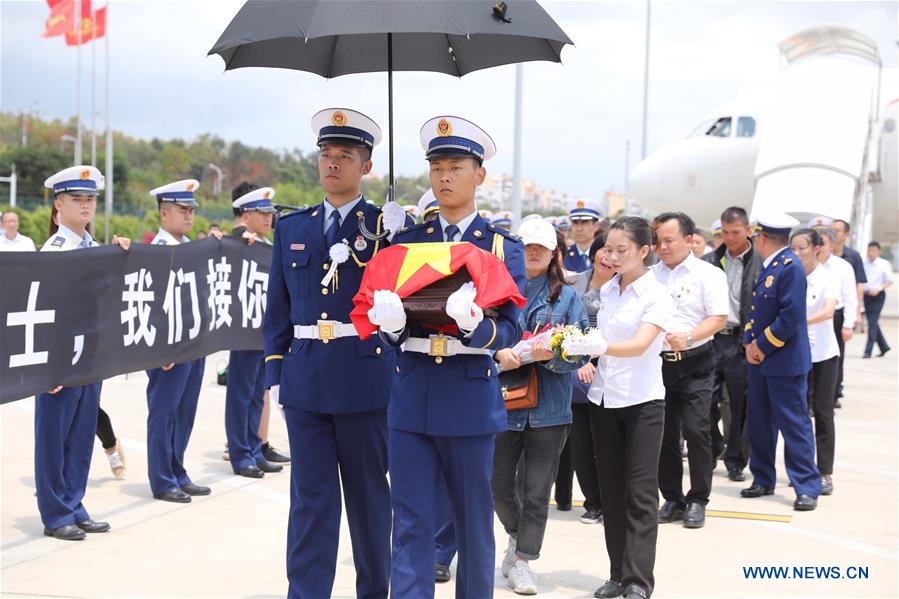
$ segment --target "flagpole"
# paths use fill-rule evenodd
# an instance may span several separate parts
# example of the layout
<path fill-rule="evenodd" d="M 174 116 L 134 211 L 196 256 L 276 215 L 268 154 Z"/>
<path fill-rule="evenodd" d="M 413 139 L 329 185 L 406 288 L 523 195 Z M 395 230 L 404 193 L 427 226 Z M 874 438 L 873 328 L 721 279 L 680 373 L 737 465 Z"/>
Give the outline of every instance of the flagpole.
<path fill-rule="evenodd" d="M 109 93 L 110 71 L 109 44 L 109 11 L 108 13 L 109 3 L 108 1 L 105 8 L 105 15 L 106 23 L 104 27 L 105 45 L 105 108 L 106 130 L 106 145 L 105 176 L 106 180 L 105 195 L 105 244 L 108 244 L 110 239 L 111 219 L 113 204 L 113 139 L 110 121 L 110 97 Z"/>
<path fill-rule="evenodd" d="M 81 35 L 82 28 L 81 9 L 81 4 L 82 0 L 75 0 L 74 5 L 74 22 L 77 32 L 77 48 L 76 89 L 76 138 L 74 156 L 74 164 L 79 166 L 82 162 L 82 142 L 81 119 Z"/>
<path fill-rule="evenodd" d="M 97 13 L 94 4 L 91 8 L 91 71 L 91 166 L 96 167 L 96 147 L 97 143 L 96 136 L 96 44 L 96 17 Z"/>

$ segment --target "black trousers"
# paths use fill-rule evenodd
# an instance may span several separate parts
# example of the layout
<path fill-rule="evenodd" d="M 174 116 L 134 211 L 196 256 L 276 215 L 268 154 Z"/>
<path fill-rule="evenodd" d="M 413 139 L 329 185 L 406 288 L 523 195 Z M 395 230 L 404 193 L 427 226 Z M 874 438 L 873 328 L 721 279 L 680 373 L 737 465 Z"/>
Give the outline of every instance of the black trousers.
<path fill-rule="evenodd" d="M 599 476 L 594 447 L 594 432 L 590 420 L 588 404 L 572 403 L 573 420 L 567 442 L 560 457 L 558 474 L 556 478 L 554 496 L 557 504 L 571 504 L 573 477 L 576 472 L 579 486 L 585 498 L 584 505 L 586 511 L 602 511 Z"/>
<path fill-rule="evenodd" d="M 96 435 L 101 442 L 103 448 L 106 450 L 113 448 L 116 444 L 116 437 L 112 427 L 111 421 L 107 413 L 101 408 L 98 409 L 98 418 L 96 431 Z"/>
<path fill-rule="evenodd" d="M 809 402 L 814 413 L 817 465 L 821 474 L 832 474 L 833 470 L 835 449 L 834 394 L 837 379 L 839 360 L 839 356 L 835 356 L 830 359 L 814 363 L 808 375 L 808 386 Z"/>
<path fill-rule="evenodd" d="M 715 458 L 712 454 L 709 421 L 709 407 L 712 399 L 714 354 L 710 349 L 702 353 L 678 362 L 663 362 L 662 371 L 666 391 L 664 432 L 659 463 L 659 484 L 662 495 L 668 501 L 674 501 L 682 505 L 689 502 L 707 504 L 709 499 Z M 680 444 L 681 434 L 687 444 L 691 488 L 685 497 L 682 482 L 684 469 Z"/>
<path fill-rule="evenodd" d="M 746 429 L 747 367 L 742 340 L 738 335 L 729 335 L 719 334 L 714 337 L 714 355 L 717 362 L 714 367 L 721 372 L 721 383 L 726 387 L 730 405 L 730 423 L 726 432 L 727 446 L 724 461 L 727 468 L 742 470 L 746 467 L 749 457 L 749 447 Z"/>
<path fill-rule="evenodd" d="M 864 295 L 863 300 L 868 327 L 868 335 L 864 351 L 865 355 L 871 355 L 875 342 L 881 353 L 883 353 L 890 348 L 879 325 L 879 320 L 885 301 L 885 292 L 882 292 L 876 296 Z"/>
<path fill-rule="evenodd" d="M 845 320 L 844 313 L 844 309 L 840 308 L 834 312 L 833 320 L 835 333 L 839 348 L 838 364 L 837 369 L 837 378 L 835 390 L 835 400 L 843 396 L 843 369 L 845 350 L 845 342 L 842 335 L 842 330 Z"/>
<path fill-rule="evenodd" d="M 623 585 L 638 584 L 651 593 L 654 585 L 654 568 L 658 529 L 658 462 L 664 426 L 664 400 L 659 399 L 621 408 L 610 408 L 589 404 L 590 416 L 597 434 L 596 451 L 604 513 L 604 534 L 610 562 L 610 579 L 620 581 Z"/>

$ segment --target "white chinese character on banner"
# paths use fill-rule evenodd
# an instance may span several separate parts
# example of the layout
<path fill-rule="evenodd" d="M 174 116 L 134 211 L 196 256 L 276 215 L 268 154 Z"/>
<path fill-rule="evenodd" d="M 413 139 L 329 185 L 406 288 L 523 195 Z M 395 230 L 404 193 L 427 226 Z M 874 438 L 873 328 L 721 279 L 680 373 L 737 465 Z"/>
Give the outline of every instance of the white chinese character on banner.
<path fill-rule="evenodd" d="M 209 289 L 208 305 L 211 315 L 209 325 L 210 332 L 225 325 L 230 327 L 232 320 L 230 315 L 231 295 L 231 286 L 230 275 L 232 268 L 223 256 L 219 263 L 210 258 L 208 262 L 209 271 L 206 278 Z"/>
<path fill-rule="evenodd" d="M 25 312 L 11 312 L 7 314 L 6 327 L 25 326 L 25 353 L 10 355 L 9 368 L 41 364 L 46 364 L 48 360 L 48 351 L 34 352 L 34 340 L 35 324 L 50 324 L 55 322 L 55 310 L 36 310 L 40 282 L 35 281 L 31 283 Z"/>
<path fill-rule="evenodd" d="M 182 305 L 181 298 L 183 285 L 187 284 L 190 289 L 190 298 L 193 321 L 193 326 L 188 332 L 189 339 L 195 339 L 199 333 L 201 322 L 195 273 L 191 272 L 185 273 L 180 268 L 176 271 L 171 271 L 162 308 L 168 317 L 168 344 L 181 342 L 183 330 Z"/>
<path fill-rule="evenodd" d="M 124 346 L 137 345 L 143 340 L 149 347 L 153 346 L 156 336 L 156 328 L 149 323 L 151 308 L 149 304 L 154 301 L 155 293 L 147 289 L 153 285 L 152 276 L 149 270 L 142 268 L 138 271 L 126 274 L 124 278 L 126 288 L 122 293 L 122 302 L 127 303 L 127 308 L 121 312 L 121 324 L 128 324 L 127 331 L 123 336 Z"/>
<path fill-rule="evenodd" d="M 259 270 L 256 261 L 243 260 L 240 284 L 238 294 L 242 310 L 242 326 L 256 328 L 261 327 L 265 306 L 268 280 L 269 274 Z"/>

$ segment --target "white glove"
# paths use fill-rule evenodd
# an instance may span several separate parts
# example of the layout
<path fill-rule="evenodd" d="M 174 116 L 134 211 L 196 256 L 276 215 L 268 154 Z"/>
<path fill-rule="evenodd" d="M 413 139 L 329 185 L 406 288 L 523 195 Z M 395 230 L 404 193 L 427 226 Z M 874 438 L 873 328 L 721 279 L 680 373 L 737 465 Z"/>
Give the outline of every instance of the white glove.
<path fill-rule="evenodd" d="M 608 348 L 608 344 L 600 332 L 594 331 L 585 336 L 573 337 L 566 339 L 562 344 L 562 349 L 570 356 L 583 356 L 587 355 L 592 356 L 604 354 Z"/>
<path fill-rule="evenodd" d="M 407 215 L 405 209 L 395 201 L 389 201 L 382 206 L 383 221 L 382 221 L 384 228 L 391 232 L 387 239 L 392 239 L 393 235 L 404 227 Z"/>
<path fill-rule="evenodd" d="M 401 300 L 397 294 L 388 290 L 378 290 L 374 292 L 373 306 L 368 312 L 368 317 L 371 323 L 380 327 L 382 331 L 397 334 L 401 332 L 406 326 L 406 315 Z"/>
<path fill-rule="evenodd" d="M 455 320 L 460 330 L 467 333 L 475 329 L 479 323 L 483 320 L 483 310 L 474 302 L 477 292 L 473 282 L 467 282 L 449 296 L 446 305 L 446 313 Z"/>
<path fill-rule="evenodd" d="M 283 408 L 279 401 L 280 397 L 280 385 L 275 385 L 270 388 L 269 393 L 270 402 L 274 403 L 276 405 L 281 408 Z"/>

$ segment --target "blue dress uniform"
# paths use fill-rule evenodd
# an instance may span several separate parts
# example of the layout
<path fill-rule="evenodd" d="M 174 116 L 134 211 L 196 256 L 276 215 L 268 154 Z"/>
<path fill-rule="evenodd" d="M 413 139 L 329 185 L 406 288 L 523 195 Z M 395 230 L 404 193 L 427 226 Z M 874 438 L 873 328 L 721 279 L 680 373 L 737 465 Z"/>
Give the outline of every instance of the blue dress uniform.
<path fill-rule="evenodd" d="M 458 547 L 456 598 L 492 598 L 495 566 L 495 542 L 493 532 L 493 503 L 491 485 L 495 434 L 506 429 L 506 412 L 491 351 L 514 345 L 521 338 L 520 309 L 510 301 L 498 308 L 496 318 L 485 317 L 467 337 L 459 335 L 463 353 L 444 357 L 410 350 L 412 340 L 426 340 L 435 331 L 422 327 L 408 327 L 395 343 L 406 342 L 406 349 L 400 355 L 388 410 L 390 470 L 394 519 L 391 597 L 417 599 L 434 596 L 435 538 L 436 527 L 446 523 L 435 516 L 436 489 L 442 473 L 445 479 Z M 466 152 L 460 148 L 473 147 L 471 154 L 483 160 L 495 151 L 488 136 L 470 122 L 454 117 L 443 117 L 427 122 L 422 130 L 422 141 L 431 159 L 445 143 L 457 154 Z M 506 230 L 488 224 L 477 214 L 473 214 L 457 241 L 469 242 L 502 258 L 520 289 L 524 286 L 523 245 Z M 440 219 L 398 232 L 393 243 L 445 242 Z"/>
<path fill-rule="evenodd" d="M 230 462 L 235 473 L 250 467 L 254 467 L 266 461 L 262 451 L 263 442 L 258 432 L 264 405 L 265 381 L 264 352 L 260 350 L 235 350 L 230 352 L 229 357 L 225 409 L 225 426 Z M 269 213 L 274 213 L 272 201 L 276 191 L 270 187 L 263 187 L 251 191 L 234 200 L 233 208 L 245 211 L 251 210 Z M 235 229 L 234 234 L 240 234 L 247 229 L 241 227 Z M 260 239 L 256 243 L 268 244 L 268 240 Z"/>
<path fill-rule="evenodd" d="M 587 254 L 582 254 L 576 245 L 572 245 L 565 253 L 564 261 L 563 263 L 565 270 L 576 273 L 585 271 L 590 268 L 589 258 Z"/>
<path fill-rule="evenodd" d="M 775 460 L 778 430 L 784 438 L 785 465 L 796 494 L 817 498 L 820 492 L 821 478 L 814 461 L 815 445 L 807 401 L 807 376 L 811 363 L 806 318 L 806 278 L 802 265 L 789 248 L 783 248 L 767 260 L 756 281 L 743 339 L 744 345 L 755 341 L 766 357 L 759 365 L 748 364 L 747 428 L 751 455 L 749 467 L 754 477 L 753 486 L 760 486 L 767 493 L 774 489 L 776 480 Z M 772 227 L 760 218 L 759 223 L 763 230 L 769 229 L 782 233 L 789 232 L 790 227 Z"/>
<path fill-rule="evenodd" d="M 101 383 L 64 388 L 55 394 L 41 393 L 36 396 L 35 411 L 35 483 L 39 513 L 47 535 L 53 536 L 54 531 L 70 525 L 78 525 L 89 521 L 90 517 L 83 503 L 89 472 L 97 423 Z M 95 167 L 75 166 L 63 170 L 47 179 L 45 186 L 57 193 L 69 193 L 75 195 L 97 195 L 103 184 L 103 177 Z M 99 245 L 87 231 L 81 237 L 64 225 L 60 225 L 56 234 L 50 236 L 41 249 L 42 252 L 75 250 Z M 58 538 L 83 538 L 83 533 L 73 529 L 69 534 Z"/>
<path fill-rule="evenodd" d="M 395 349 L 375 335 L 362 342 L 349 319 L 366 264 L 387 243 L 367 239 L 359 233 L 358 216 L 364 216 L 368 229 L 382 231 L 382 212 L 361 197 L 338 210 L 324 203 L 283 216 L 276 227 L 264 325 L 267 387 L 280 385 L 279 402 L 284 408 L 292 458 L 290 510 L 287 545 L 288 597 L 317 599 L 330 596 L 334 580 L 340 527 L 342 483 L 357 577 L 357 597 L 382 598 L 387 597 L 390 556 L 390 491 L 387 480 L 387 408 L 396 360 Z M 313 129 L 319 137 L 319 143 L 344 144 L 363 138 L 370 149 L 381 138 L 377 124 L 356 111 L 329 109 L 313 117 Z M 345 240 L 350 255 L 327 284 L 321 283 L 333 264 L 325 237 L 325 223 L 342 210 L 341 223 L 334 239 Z"/>
<path fill-rule="evenodd" d="M 578 199 L 570 202 L 568 219 L 570 222 L 583 221 L 597 222 L 602 216 L 602 210 L 600 204 L 594 200 L 586 199 Z M 576 244 L 568 248 L 564 254 L 563 265 L 566 270 L 577 273 L 585 271 L 592 267 L 587 252 L 581 252 Z"/>
<path fill-rule="evenodd" d="M 149 378 L 147 389 L 148 414 L 147 423 L 148 476 L 153 497 L 174 501 L 190 502 L 190 495 L 204 495 L 210 493 L 208 488 L 193 485 L 184 465 L 184 457 L 194 424 L 205 367 L 205 357 L 193 361 L 174 365 L 169 371 L 158 368 L 146 371 Z M 190 179 L 176 182 L 154 189 L 149 193 L 160 203 L 167 202 L 193 207 L 198 206 L 193 195 L 199 184 L 196 180 Z M 177 239 L 165 230 L 160 230 L 151 243 L 155 245 L 176 245 L 191 241 L 186 237 Z"/>

